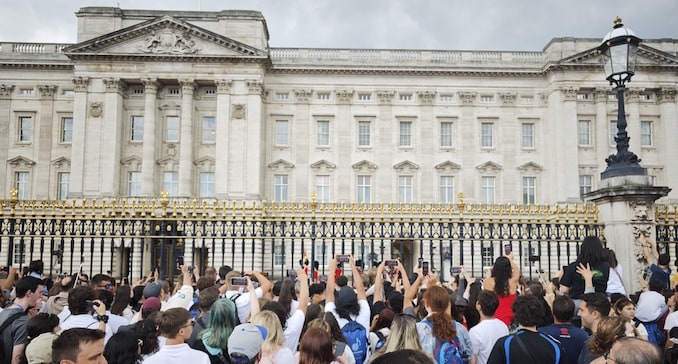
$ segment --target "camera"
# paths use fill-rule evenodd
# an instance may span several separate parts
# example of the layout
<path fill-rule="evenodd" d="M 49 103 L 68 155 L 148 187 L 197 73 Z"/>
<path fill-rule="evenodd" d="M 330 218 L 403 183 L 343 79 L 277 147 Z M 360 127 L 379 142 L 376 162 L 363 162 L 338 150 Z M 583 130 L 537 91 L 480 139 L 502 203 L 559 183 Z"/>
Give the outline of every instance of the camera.
<path fill-rule="evenodd" d="M 338 255 L 336 256 L 337 262 L 344 263 L 349 261 L 349 256 L 347 255 Z"/>

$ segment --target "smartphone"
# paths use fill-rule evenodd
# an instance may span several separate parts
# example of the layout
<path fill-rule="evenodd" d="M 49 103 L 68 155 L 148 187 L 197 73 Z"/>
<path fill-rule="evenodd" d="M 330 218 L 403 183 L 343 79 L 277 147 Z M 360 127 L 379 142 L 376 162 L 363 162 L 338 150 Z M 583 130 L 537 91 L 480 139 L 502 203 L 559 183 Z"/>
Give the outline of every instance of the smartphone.
<path fill-rule="evenodd" d="M 388 276 L 387 272 L 383 271 L 382 274 L 382 280 L 387 280 Z"/>
<path fill-rule="evenodd" d="M 324 275 L 319 275 L 318 278 L 319 282 L 322 283 L 326 283 L 327 281 L 327 275 L 322 274 Z"/>
<path fill-rule="evenodd" d="M 398 266 L 398 262 L 399 261 L 391 259 L 393 260 L 386 260 L 385 262 L 385 266 L 392 268 L 396 267 Z"/>
<path fill-rule="evenodd" d="M 451 267 L 450 269 L 450 273 L 453 274 L 460 274 L 461 272 L 461 267 Z"/>
<path fill-rule="evenodd" d="M 295 270 L 293 269 L 289 269 L 287 273 L 288 278 L 289 278 L 294 282 L 298 281 L 297 280 L 297 274 Z"/>
<path fill-rule="evenodd" d="M 505 244 L 504 247 L 504 255 L 509 255 L 512 251 L 512 245 L 510 244 Z"/>
<path fill-rule="evenodd" d="M 128 286 L 129 284 L 129 279 L 126 277 L 124 277 L 123 280 L 123 284 Z"/>
<path fill-rule="evenodd" d="M 336 256 L 337 262 L 344 263 L 349 261 L 349 256 L 347 255 L 338 255 Z"/>
<path fill-rule="evenodd" d="M 247 286 L 247 281 L 245 277 L 232 277 L 231 280 L 231 285 L 236 286 Z"/>
<path fill-rule="evenodd" d="M 179 268 L 184 265 L 184 257 L 182 256 L 178 256 L 176 259 L 176 265 L 177 269 L 181 269 Z"/>
<path fill-rule="evenodd" d="M 86 303 L 86 308 L 87 312 L 95 312 L 94 307 L 99 307 L 100 304 L 91 300 L 87 300 Z"/>
<path fill-rule="evenodd" d="M 421 265 L 422 267 L 422 272 L 424 276 L 427 276 L 429 273 L 429 262 L 427 261 L 423 261 Z"/>
<path fill-rule="evenodd" d="M 425 260 L 422 258 L 418 258 L 418 264 L 417 268 L 422 268 L 422 262 Z"/>

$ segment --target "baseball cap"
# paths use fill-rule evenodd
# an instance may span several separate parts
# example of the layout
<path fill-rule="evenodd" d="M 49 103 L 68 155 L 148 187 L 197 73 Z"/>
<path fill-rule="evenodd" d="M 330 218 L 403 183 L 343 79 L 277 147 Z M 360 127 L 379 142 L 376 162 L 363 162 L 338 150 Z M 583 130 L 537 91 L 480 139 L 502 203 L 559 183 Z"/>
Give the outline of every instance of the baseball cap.
<path fill-rule="evenodd" d="M 160 280 L 154 282 L 152 282 L 146 285 L 143 290 L 143 295 L 145 298 L 154 297 L 159 297 L 161 292 L 164 285 L 164 281 Z"/>
<path fill-rule="evenodd" d="M 142 311 L 150 310 L 153 311 L 160 311 L 162 305 L 160 301 L 157 297 L 148 297 L 144 302 L 142 306 Z"/>
<path fill-rule="evenodd" d="M 228 340 L 228 352 L 231 358 L 231 362 L 246 362 L 255 358 L 260 351 L 264 341 L 267 336 L 267 329 L 262 326 L 247 323 L 236 326 L 234 329 Z"/>
<path fill-rule="evenodd" d="M 336 306 L 344 308 L 351 307 L 357 304 L 357 296 L 355 292 L 352 287 L 347 286 L 343 286 L 339 291 L 336 298 Z"/>

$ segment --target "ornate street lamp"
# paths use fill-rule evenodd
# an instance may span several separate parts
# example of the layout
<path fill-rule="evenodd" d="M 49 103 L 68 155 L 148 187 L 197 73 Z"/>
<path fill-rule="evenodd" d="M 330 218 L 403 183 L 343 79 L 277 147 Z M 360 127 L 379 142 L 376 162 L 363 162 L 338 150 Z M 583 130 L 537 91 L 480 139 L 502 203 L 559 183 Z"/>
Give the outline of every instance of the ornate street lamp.
<path fill-rule="evenodd" d="M 639 165 L 640 159 L 634 153 L 629 151 L 629 138 L 626 129 L 627 125 L 624 107 L 624 99 L 625 83 L 629 81 L 634 74 L 636 63 L 637 50 L 641 40 L 629 29 L 623 26 L 621 18 L 617 17 L 614 21 L 614 28 L 604 38 L 602 43 L 597 49 L 604 57 L 604 66 L 608 81 L 616 86 L 618 104 L 617 133 L 615 138 L 617 153 L 609 156 L 606 160 L 608 167 L 601 174 L 602 179 L 618 176 L 635 175 L 647 175 L 647 170 Z"/>

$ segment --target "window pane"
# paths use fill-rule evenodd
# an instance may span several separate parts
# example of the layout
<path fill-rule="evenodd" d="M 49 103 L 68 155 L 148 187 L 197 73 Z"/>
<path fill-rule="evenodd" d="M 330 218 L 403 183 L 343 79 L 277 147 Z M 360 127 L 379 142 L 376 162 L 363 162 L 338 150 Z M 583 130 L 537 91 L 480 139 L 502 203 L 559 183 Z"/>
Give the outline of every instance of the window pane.
<path fill-rule="evenodd" d="M 321 202 L 330 202 L 330 176 L 324 175 L 320 176 L 316 176 L 316 188 L 317 200 Z"/>
<path fill-rule="evenodd" d="M 493 123 L 482 123 L 481 126 L 481 147 L 485 148 L 489 148 L 493 147 Z"/>
<path fill-rule="evenodd" d="M 440 201 L 444 203 L 454 203 L 454 177 L 450 176 L 440 176 Z"/>
<path fill-rule="evenodd" d="M 615 136 L 616 138 L 617 132 L 617 121 L 615 120 L 611 120 L 609 124 L 609 128 L 610 138 L 609 142 L 611 146 L 612 146 L 616 145 Z"/>
<path fill-rule="evenodd" d="M 452 147 L 453 145 L 453 139 L 452 132 L 453 123 L 451 122 L 441 122 L 440 125 L 440 138 L 441 136 L 440 145 L 442 147 Z"/>
<path fill-rule="evenodd" d="M 489 176 L 483 176 L 481 182 L 481 202 L 487 204 L 491 204 L 495 203 L 495 177 Z"/>
<path fill-rule="evenodd" d="M 144 118 L 143 116 L 133 116 L 132 119 L 132 123 L 131 140 L 134 141 L 143 141 Z"/>
<path fill-rule="evenodd" d="M 19 121 L 18 140 L 22 142 L 26 142 L 31 141 L 32 131 L 32 117 L 19 117 Z"/>
<path fill-rule="evenodd" d="M 128 196 L 133 197 L 140 196 L 141 194 L 141 172 L 130 172 L 128 178 Z"/>
<path fill-rule="evenodd" d="M 591 144 L 590 125 L 590 121 L 586 120 L 580 120 L 578 123 L 578 144 L 581 146 L 590 146 Z"/>
<path fill-rule="evenodd" d="M 523 204 L 536 204 L 536 177 L 523 177 Z"/>
<path fill-rule="evenodd" d="M 412 202 L 413 198 L 413 176 L 398 176 L 398 198 L 399 202 L 407 203 Z"/>
<path fill-rule="evenodd" d="M 592 176 L 588 175 L 581 175 L 579 178 L 580 193 L 580 197 L 587 193 L 591 192 L 592 188 Z"/>
<path fill-rule="evenodd" d="M 652 122 L 650 121 L 641 121 L 641 145 L 644 146 L 652 146 L 653 144 L 652 126 Z"/>
<path fill-rule="evenodd" d="M 16 172 L 15 179 L 16 177 L 15 186 L 16 190 L 17 188 L 18 194 L 18 199 L 25 200 L 30 198 L 30 176 L 29 172 Z"/>
<path fill-rule="evenodd" d="M 404 121 L 399 123 L 399 146 L 412 146 L 412 122 L 406 121 Z"/>
<path fill-rule="evenodd" d="M 73 118 L 71 117 L 64 117 L 63 119 L 62 117 L 61 142 L 68 143 L 72 142 L 73 128 Z"/>
<path fill-rule="evenodd" d="M 362 202 L 367 203 L 371 202 L 371 176 L 358 176 L 357 187 L 357 198 L 358 202 Z"/>
<path fill-rule="evenodd" d="M 534 148 L 534 124 L 532 123 L 523 123 L 522 126 L 522 142 L 521 146 L 524 148 Z"/>
<path fill-rule="evenodd" d="M 166 131 L 166 142 L 179 142 L 180 128 L 180 120 L 178 116 L 168 116 L 166 119 L 167 128 Z"/>
<path fill-rule="evenodd" d="M 287 201 L 288 199 L 288 175 L 274 175 L 274 200 L 278 202 Z"/>
<path fill-rule="evenodd" d="M 320 146 L 327 146 L 330 144 L 329 137 L 329 121 L 326 120 L 322 120 L 317 122 L 317 144 Z"/>
<path fill-rule="evenodd" d="M 370 128 L 371 126 L 370 122 L 362 121 L 360 121 L 358 127 L 358 146 L 365 147 L 370 146 L 371 140 L 370 142 L 371 138 L 370 134 L 371 132 Z"/>
<path fill-rule="evenodd" d="M 276 124 L 276 137 L 275 144 L 278 145 L 288 145 L 288 122 L 283 120 L 277 120 L 275 126 Z"/>
<path fill-rule="evenodd" d="M 215 184 L 214 173 L 210 172 L 201 172 L 200 175 L 200 198 L 211 198 L 215 197 Z"/>
<path fill-rule="evenodd" d="M 211 143 L 216 141 L 216 126 L 214 117 L 204 117 L 202 120 L 202 143 Z"/>
<path fill-rule="evenodd" d="M 61 172 L 63 173 L 58 173 L 58 182 L 57 199 L 62 200 L 60 199 L 64 199 L 68 197 L 68 193 L 70 180 L 70 173 L 66 172 Z"/>
<path fill-rule="evenodd" d="M 177 196 L 178 194 L 178 172 L 164 172 L 164 186 L 163 184 L 164 189 L 168 192 L 169 196 Z"/>

